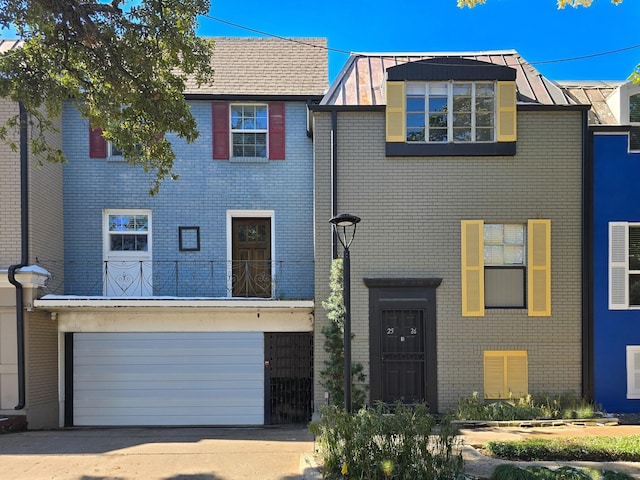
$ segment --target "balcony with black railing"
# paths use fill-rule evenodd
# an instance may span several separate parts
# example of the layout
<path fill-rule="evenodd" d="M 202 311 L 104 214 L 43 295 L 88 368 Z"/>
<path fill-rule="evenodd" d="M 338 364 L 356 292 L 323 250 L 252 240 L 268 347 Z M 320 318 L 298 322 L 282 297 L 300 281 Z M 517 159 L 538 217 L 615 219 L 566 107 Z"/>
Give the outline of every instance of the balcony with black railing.
<path fill-rule="evenodd" d="M 313 299 L 313 287 L 314 268 L 313 261 L 280 260 L 276 261 L 218 261 L 164 260 L 142 261 L 122 260 L 98 262 L 80 261 L 50 262 L 40 259 L 37 263 L 53 274 L 46 286 L 46 294 L 100 297 L 170 297 L 193 298 L 253 298 L 276 299 Z"/>

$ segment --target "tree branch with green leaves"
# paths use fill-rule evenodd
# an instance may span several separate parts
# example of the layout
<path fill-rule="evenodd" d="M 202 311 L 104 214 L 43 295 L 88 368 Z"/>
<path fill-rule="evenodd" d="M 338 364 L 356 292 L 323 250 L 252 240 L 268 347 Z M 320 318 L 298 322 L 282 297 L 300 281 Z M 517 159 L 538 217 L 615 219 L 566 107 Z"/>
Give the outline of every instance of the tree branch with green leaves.
<path fill-rule="evenodd" d="M 175 152 L 163 133 L 173 132 L 180 138 L 192 143 L 198 136 L 197 125 L 183 94 L 188 79 L 200 85 L 214 81 L 211 61 L 213 41 L 196 36 L 197 17 L 209 12 L 209 0 L 114 0 L 108 3 L 96 0 L 0 0 L 0 28 L 14 28 L 22 44 L 0 54 L 0 95 L 22 104 L 29 115 L 32 151 L 40 155 L 44 162 L 61 162 L 65 160 L 63 152 L 47 143 L 46 137 L 55 127 L 51 120 L 60 116 L 65 101 L 70 101 L 94 128 L 102 129 L 105 138 L 119 147 L 129 163 L 141 166 L 144 171 L 155 173 L 155 183 L 150 193 L 157 193 L 163 180 L 178 177 L 173 171 Z M 11 143 L 9 131 L 19 124 L 14 117 L 0 131 L 0 139 Z"/>

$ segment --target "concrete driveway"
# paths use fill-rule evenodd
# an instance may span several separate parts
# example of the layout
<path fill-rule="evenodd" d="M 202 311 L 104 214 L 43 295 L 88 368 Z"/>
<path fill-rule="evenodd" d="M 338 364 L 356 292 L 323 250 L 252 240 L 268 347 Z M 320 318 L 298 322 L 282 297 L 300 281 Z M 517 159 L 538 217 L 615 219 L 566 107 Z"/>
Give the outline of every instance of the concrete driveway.
<path fill-rule="evenodd" d="M 299 480 L 302 476 L 301 458 L 314 450 L 313 437 L 306 427 L 242 428 L 161 428 L 76 429 L 56 431 L 32 431 L 0 435 L 0 480 L 8 480 L 228 480 Z"/>

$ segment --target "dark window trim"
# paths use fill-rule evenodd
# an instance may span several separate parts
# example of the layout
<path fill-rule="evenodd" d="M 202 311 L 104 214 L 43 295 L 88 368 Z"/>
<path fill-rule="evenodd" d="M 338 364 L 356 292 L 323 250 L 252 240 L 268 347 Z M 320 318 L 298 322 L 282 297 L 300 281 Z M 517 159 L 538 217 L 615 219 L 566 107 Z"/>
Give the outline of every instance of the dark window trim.
<path fill-rule="evenodd" d="M 190 227 L 184 226 L 179 227 L 179 251 L 200 251 L 200 227 L 196 226 Z M 191 243 L 186 235 L 186 234 L 190 232 L 195 232 L 196 236 L 195 240 L 195 244 Z"/>
<path fill-rule="evenodd" d="M 476 143 L 471 142 L 465 143 L 420 143 L 386 142 L 386 156 L 391 157 L 428 156 L 515 156 L 517 152 L 517 142 Z"/>

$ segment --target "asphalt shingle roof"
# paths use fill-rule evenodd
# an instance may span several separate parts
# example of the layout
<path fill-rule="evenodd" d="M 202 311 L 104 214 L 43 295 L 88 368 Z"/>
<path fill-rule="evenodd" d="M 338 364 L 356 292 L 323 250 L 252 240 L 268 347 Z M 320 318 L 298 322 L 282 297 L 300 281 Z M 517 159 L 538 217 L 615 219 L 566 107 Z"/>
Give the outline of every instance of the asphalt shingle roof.
<path fill-rule="evenodd" d="M 238 37 L 212 37 L 214 44 L 212 63 L 215 70 L 213 84 L 197 86 L 194 81 L 188 81 L 184 93 L 197 95 L 258 96 L 322 96 L 328 88 L 328 54 L 326 38 L 282 38 Z M 19 47 L 21 43 L 19 40 L 0 40 L 0 53 Z"/>
<path fill-rule="evenodd" d="M 193 83 L 188 83 L 185 94 L 285 96 L 322 96 L 328 88 L 328 59 L 327 40 L 323 38 L 293 38 L 289 39 L 277 38 L 214 37 L 214 51 L 212 62 L 215 71 L 213 84 L 198 87 Z"/>

